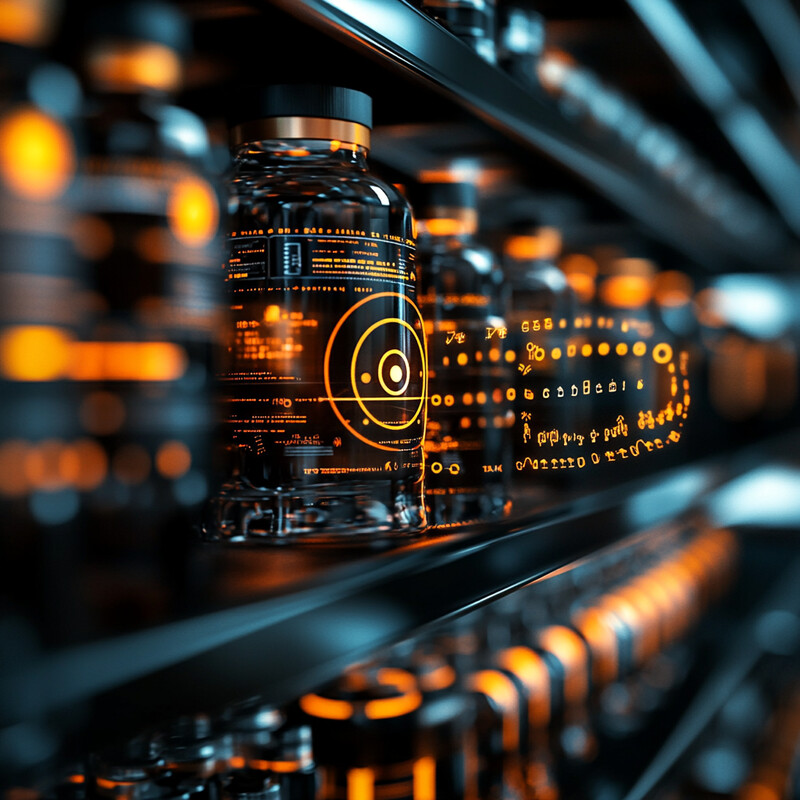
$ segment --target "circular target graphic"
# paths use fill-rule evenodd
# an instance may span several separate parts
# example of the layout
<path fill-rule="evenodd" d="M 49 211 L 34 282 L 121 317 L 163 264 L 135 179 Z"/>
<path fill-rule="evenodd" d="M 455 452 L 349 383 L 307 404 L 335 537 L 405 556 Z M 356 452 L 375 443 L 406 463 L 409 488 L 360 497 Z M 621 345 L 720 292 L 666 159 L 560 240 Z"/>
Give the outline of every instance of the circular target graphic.
<path fill-rule="evenodd" d="M 417 306 L 405 295 L 395 292 L 382 292 L 370 296 L 354 304 L 337 322 L 328 340 L 324 358 L 324 380 L 327 397 L 339 421 L 358 439 L 378 449 L 400 451 L 418 449 L 422 442 L 425 402 L 427 391 L 427 358 L 423 320 Z"/>

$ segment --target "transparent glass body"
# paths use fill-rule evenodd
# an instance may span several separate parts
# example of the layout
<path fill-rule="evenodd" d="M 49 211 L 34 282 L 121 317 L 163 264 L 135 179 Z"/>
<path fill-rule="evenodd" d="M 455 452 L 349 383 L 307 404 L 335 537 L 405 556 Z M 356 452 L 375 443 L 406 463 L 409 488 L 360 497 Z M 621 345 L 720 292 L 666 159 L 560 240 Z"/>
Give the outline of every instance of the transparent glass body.
<path fill-rule="evenodd" d="M 424 221 L 420 222 L 419 244 L 422 293 L 421 304 L 428 331 L 429 389 L 425 490 L 430 524 L 441 526 L 464 524 L 494 517 L 510 511 L 510 432 L 513 419 L 510 396 L 513 377 L 508 345 L 508 329 L 501 302 L 501 274 L 494 252 L 478 243 L 471 232 L 436 235 L 424 232 Z"/>
<path fill-rule="evenodd" d="M 425 428 L 426 353 L 422 320 L 415 302 L 417 280 L 416 249 L 410 205 L 395 187 L 369 171 L 366 147 L 331 140 L 249 141 L 236 150 L 229 225 L 227 286 L 230 311 L 226 324 L 225 361 L 219 378 L 224 408 L 225 476 L 210 506 L 206 532 L 210 537 L 278 542 L 298 539 L 333 543 L 375 541 L 418 534 L 425 522 L 422 492 L 422 444 Z"/>
<path fill-rule="evenodd" d="M 601 275 L 593 310 L 594 325 L 591 386 L 594 408 L 591 436 L 599 461 L 595 471 L 600 483 L 637 476 L 672 463 L 685 449 L 687 424 L 692 408 L 692 398 L 690 353 L 664 324 L 653 298 L 654 273 L 621 271 Z"/>
<path fill-rule="evenodd" d="M 111 554 L 149 552 L 163 543 L 180 542 L 201 523 L 201 513 L 208 496 L 217 410 L 213 393 L 213 367 L 218 344 L 224 285 L 219 269 L 221 191 L 217 176 L 209 171 L 210 149 L 202 122 L 189 112 L 174 106 L 171 94 L 149 87 L 119 87 L 90 73 L 84 112 L 85 155 L 81 162 L 76 200 L 80 215 L 79 244 L 87 266 L 87 331 L 79 345 L 82 416 L 88 436 L 102 452 L 107 468 L 101 480 L 86 490 L 87 529 L 98 549 Z M 181 131 L 194 146 L 182 145 Z"/>
<path fill-rule="evenodd" d="M 581 372 L 579 361 L 568 356 L 568 345 L 574 344 L 575 318 L 578 308 L 577 300 L 564 275 L 553 260 L 546 258 L 515 259 L 507 256 L 503 262 L 509 289 L 508 317 L 512 348 L 515 353 L 515 387 L 513 444 L 514 476 L 530 489 L 534 484 L 541 488 L 568 483 L 570 478 L 567 456 L 575 456 L 572 442 L 581 425 L 582 397 L 573 393 L 572 386 L 588 376 Z M 535 463 L 538 468 L 533 481 L 530 467 Z"/>

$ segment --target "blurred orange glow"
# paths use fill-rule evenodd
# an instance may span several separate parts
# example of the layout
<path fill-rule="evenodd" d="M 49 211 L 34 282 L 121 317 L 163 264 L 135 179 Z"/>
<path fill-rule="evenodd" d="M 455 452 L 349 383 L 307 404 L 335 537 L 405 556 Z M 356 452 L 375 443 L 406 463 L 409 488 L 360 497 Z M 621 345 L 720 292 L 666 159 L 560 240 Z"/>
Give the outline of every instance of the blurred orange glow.
<path fill-rule="evenodd" d="M 73 445 L 73 450 L 76 454 L 80 465 L 80 469 L 74 481 L 76 488 L 86 491 L 94 489 L 104 481 L 108 472 L 108 460 L 105 452 L 101 445 L 90 439 L 81 439 Z"/>
<path fill-rule="evenodd" d="M 436 800 L 437 796 L 436 779 L 436 762 L 432 756 L 423 756 L 415 761 L 413 767 L 413 800 Z"/>
<path fill-rule="evenodd" d="M 614 680 L 618 675 L 619 668 L 617 635 L 610 615 L 599 609 L 590 607 L 577 613 L 573 619 L 573 623 L 589 644 L 592 655 L 592 668 L 593 678 L 599 685 L 604 685 Z"/>
<path fill-rule="evenodd" d="M 179 56 L 167 46 L 154 43 L 124 43 L 110 42 L 99 46 L 89 53 L 87 67 L 94 80 L 104 86 L 120 91 L 136 91 L 147 88 L 173 92 L 181 86 L 181 64 Z"/>
<path fill-rule="evenodd" d="M 470 214 L 470 215 L 447 217 L 440 217 L 425 219 L 418 219 L 418 226 L 420 233 L 427 234 L 433 236 L 449 236 L 468 235 L 477 231 L 477 218 Z"/>
<path fill-rule="evenodd" d="M 510 671 L 520 679 L 525 686 L 529 696 L 529 720 L 532 725 L 543 726 L 548 724 L 551 712 L 550 677 L 546 665 L 540 656 L 528 647 L 519 646 L 506 649 L 500 653 L 498 659 L 498 665 Z"/>
<path fill-rule="evenodd" d="M 519 698 L 515 685 L 507 675 L 496 670 L 482 670 L 470 675 L 467 686 L 471 690 L 479 692 L 487 696 L 498 706 L 502 713 L 503 725 L 502 738 L 504 751 L 510 752 L 516 749 L 519 743 L 519 715 L 518 708 Z"/>
<path fill-rule="evenodd" d="M 0 334 L 0 374 L 7 379 L 19 381 L 45 381 L 54 380 L 63 376 L 70 362 L 72 345 L 68 334 L 60 328 L 42 325 L 10 327 Z"/>
<path fill-rule="evenodd" d="M 560 260 L 558 266 L 565 275 L 568 283 L 581 301 L 585 303 L 591 301 L 594 296 L 598 266 L 595 260 L 586 254 L 575 253 L 566 256 Z"/>
<path fill-rule="evenodd" d="M 448 687 L 454 684 L 457 676 L 455 670 L 450 666 L 445 664 L 438 667 L 426 674 L 420 676 L 420 682 L 425 691 L 437 691 Z"/>
<path fill-rule="evenodd" d="M 366 703 L 364 712 L 367 719 L 385 719 L 397 717 L 410 713 L 418 708 L 422 702 L 422 698 L 421 693 L 415 690 L 399 696 L 371 700 Z"/>
<path fill-rule="evenodd" d="M 347 800 L 374 800 L 375 793 L 374 789 L 375 775 L 372 769 L 368 768 L 354 768 L 347 771 Z"/>
<path fill-rule="evenodd" d="M 264 320 L 269 323 L 276 322 L 280 319 L 281 313 L 281 306 L 272 304 L 268 306 L 265 310 L 264 315 Z"/>
<path fill-rule="evenodd" d="M 177 239 L 184 244 L 191 247 L 201 247 L 207 245 L 216 235 L 219 216 L 219 212 L 217 200 L 211 186 L 206 182 L 198 178 L 187 178 L 179 182 L 171 191 L 167 208 L 170 227 Z"/>
<path fill-rule="evenodd" d="M 53 22 L 55 18 L 56 4 L 48 0 L 0 0 L 0 40 L 31 46 L 41 46 L 47 43 L 52 31 Z"/>
<path fill-rule="evenodd" d="M 348 701 L 328 698 L 315 694 L 308 694 L 301 697 L 299 701 L 299 705 L 303 711 L 311 716 L 326 719 L 346 720 L 350 718 L 354 712 L 353 704 Z"/>
<path fill-rule="evenodd" d="M 21 440 L 10 440 L 0 444 L 0 494 L 10 497 L 22 496 L 27 490 L 28 482 L 21 466 L 25 461 L 28 449 L 28 444 Z"/>
<path fill-rule="evenodd" d="M 508 237 L 504 243 L 504 253 L 510 258 L 518 260 L 553 259 L 558 256 L 562 245 L 562 239 L 560 231 L 556 228 L 550 227 L 541 227 L 535 234 L 525 235 L 516 235 Z"/>
<path fill-rule="evenodd" d="M 170 381 L 178 379 L 184 374 L 187 364 L 187 355 L 181 346 L 168 342 L 77 342 L 72 345 L 72 359 L 69 374 L 72 379 L 83 381 L 119 380 L 140 381 Z"/>
<path fill-rule="evenodd" d="M 607 278 L 601 283 L 599 292 L 600 298 L 606 305 L 618 308 L 637 308 L 646 305 L 652 297 L 653 287 L 652 281 L 648 277 L 631 275 L 614 275 Z"/>
<path fill-rule="evenodd" d="M 60 458 L 64 444 L 57 440 L 46 440 L 28 448 L 22 467 L 26 478 L 31 487 L 51 490 L 56 489 L 65 485 L 60 469 Z"/>
<path fill-rule="evenodd" d="M 665 307 L 678 307 L 690 303 L 694 290 L 694 284 L 690 277 L 685 273 L 675 270 L 666 270 L 655 274 L 655 282 L 654 295 L 658 304 Z"/>
<path fill-rule="evenodd" d="M 545 628 L 539 633 L 538 638 L 540 646 L 554 655 L 564 667 L 564 697 L 567 703 L 580 703 L 588 696 L 589 684 L 589 661 L 586 646 L 582 639 L 573 631 L 563 626 L 552 625 Z"/>
<path fill-rule="evenodd" d="M 76 160 L 73 141 L 67 130 L 54 119 L 33 108 L 25 108 L 11 114 L 0 121 L 0 172 L 4 181 L 12 191 L 21 196 L 36 201 L 50 200 L 64 193 L 74 174 Z"/>
<path fill-rule="evenodd" d="M 191 454 L 188 447 L 182 442 L 175 440 L 171 440 L 161 445 L 156 454 L 156 466 L 159 472 L 165 477 L 171 479 L 175 479 L 180 477 L 188 471 L 191 465 Z"/>

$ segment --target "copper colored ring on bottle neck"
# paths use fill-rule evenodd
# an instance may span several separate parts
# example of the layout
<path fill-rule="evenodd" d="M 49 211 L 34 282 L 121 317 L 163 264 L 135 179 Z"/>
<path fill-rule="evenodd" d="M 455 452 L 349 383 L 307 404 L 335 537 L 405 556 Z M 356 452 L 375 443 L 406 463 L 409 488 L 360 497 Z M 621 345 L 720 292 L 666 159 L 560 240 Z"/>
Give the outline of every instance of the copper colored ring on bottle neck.
<path fill-rule="evenodd" d="M 371 129 L 359 123 L 344 120 L 310 117 L 272 117 L 264 119 L 255 120 L 237 125 L 231 129 L 230 139 L 233 146 L 249 142 L 276 139 L 332 140 L 364 147 L 369 150 Z"/>

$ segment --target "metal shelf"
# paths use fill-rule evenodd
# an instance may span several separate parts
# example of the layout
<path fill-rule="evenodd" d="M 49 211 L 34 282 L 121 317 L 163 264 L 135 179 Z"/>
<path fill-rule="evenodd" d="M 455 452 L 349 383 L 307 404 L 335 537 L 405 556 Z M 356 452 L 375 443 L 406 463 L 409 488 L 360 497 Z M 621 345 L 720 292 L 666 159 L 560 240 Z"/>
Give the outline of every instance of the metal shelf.
<path fill-rule="evenodd" d="M 693 519 L 730 480 L 773 458 L 792 455 L 799 437 L 784 434 L 776 440 L 657 473 L 564 503 L 528 508 L 519 502 L 517 513 L 501 521 L 469 527 L 451 534 L 436 534 L 385 550 L 192 544 L 185 557 L 192 576 L 176 606 L 159 622 L 128 634 L 109 635 L 26 656 L 21 648 L 0 670 L 0 728 L 78 710 L 85 734 L 97 743 L 184 713 L 215 710 L 254 695 L 281 705 L 340 673 L 343 668 L 429 625 L 466 611 L 579 560 L 619 546 L 654 527 Z M 1 645 L 13 649 L 19 644 L 7 635 Z"/>
<path fill-rule="evenodd" d="M 699 212 L 668 183 L 645 171 L 637 161 L 601 139 L 596 139 L 566 118 L 548 96 L 532 91 L 486 61 L 433 20 L 403 0 L 262 0 L 261 6 L 275 6 L 367 55 L 448 98 L 506 137 L 554 161 L 646 228 L 659 240 L 696 262 L 700 267 L 715 271 L 763 270 L 768 262 L 772 270 L 796 267 L 798 254 L 776 214 L 774 230 L 781 233 L 761 238 L 724 229 L 718 221 Z"/>

